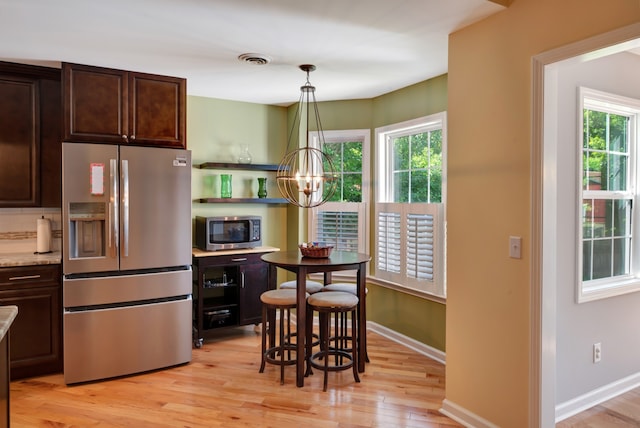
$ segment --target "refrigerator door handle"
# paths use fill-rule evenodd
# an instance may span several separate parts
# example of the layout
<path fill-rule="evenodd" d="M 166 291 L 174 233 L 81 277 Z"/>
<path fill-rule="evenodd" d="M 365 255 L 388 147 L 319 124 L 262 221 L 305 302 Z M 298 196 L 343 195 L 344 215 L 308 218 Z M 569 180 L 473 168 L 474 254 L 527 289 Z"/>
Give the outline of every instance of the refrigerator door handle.
<path fill-rule="evenodd" d="M 128 160 L 122 159 L 122 173 L 123 193 L 122 197 L 123 209 L 123 233 L 124 237 L 123 242 L 123 256 L 128 258 L 129 252 L 129 218 L 130 220 L 129 211 L 129 184 L 130 186 L 129 179 Z"/>
<path fill-rule="evenodd" d="M 117 173 L 117 159 L 110 159 L 110 177 L 111 195 L 109 205 L 109 216 L 108 220 L 109 234 L 108 243 L 111 257 L 117 257 L 117 246 L 119 230 L 118 225 L 119 199 L 116 173 Z"/>

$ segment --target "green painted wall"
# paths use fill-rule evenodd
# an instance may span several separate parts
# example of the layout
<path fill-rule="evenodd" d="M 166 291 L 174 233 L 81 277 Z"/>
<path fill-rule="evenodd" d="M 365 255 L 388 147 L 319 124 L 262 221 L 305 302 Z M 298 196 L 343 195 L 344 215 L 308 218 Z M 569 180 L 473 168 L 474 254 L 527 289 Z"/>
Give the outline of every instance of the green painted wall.
<path fill-rule="evenodd" d="M 284 152 L 286 141 L 287 110 L 283 107 L 271 106 L 201 97 L 189 96 L 187 100 L 187 148 L 191 150 L 194 165 L 206 162 L 236 162 L 241 144 L 247 144 L 252 157 L 252 163 L 278 164 Z M 229 215 L 259 215 L 263 217 L 263 244 L 286 249 L 287 211 L 286 205 L 242 204 L 205 204 L 194 202 L 192 206 L 192 215 L 212 216 Z M 257 193 L 257 177 L 267 177 L 268 196 L 279 194 L 275 180 L 275 173 L 238 170 L 209 170 L 193 168 L 192 177 L 192 199 L 219 196 L 219 174 L 224 173 L 231 173 L 233 177 L 232 183 L 233 197 L 255 197 Z"/>
<path fill-rule="evenodd" d="M 289 129 L 295 110 L 295 105 L 288 108 L 189 96 L 187 107 L 187 126 L 188 148 L 192 150 L 194 164 L 210 161 L 235 162 L 240 144 L 248 144 L 254 163 L 278 163 L 286 151 Z M 375 158 L 375 128 L 447 110 L 447 76 L 441 76 L 373 99 L 319 102 L 319 111 L 324 130 L 371 129 L 372 163 Z M 445 305 L 368 283 L 369 293 L 367 299 L 368 319 L 437 349 L 445 351 Z M 234 215 L 252 214 L 261 215 L 265 224 L 263 243 L 283 249 L 293 249 L 305 239 L 306 212 L 290 206 L 234 205 L 193 203 L 193 215 L 224 215 L 230 213 Z M 219 186 L 219 175 L 222 171 L 193 169 L 192 199 L 215 196 Z M 233 196 L 252 196 L 256 192 L 259 173 L 233 170 Z M 274 174 L 267 191 L 274 195 L 278 193 Z"/>
<path fill-rule="evenodd" d="M 375 128 L 416 118 L 447 110 L 447 76 L 443 75 L 381 96 L 373 99 L 325 102 L 319 105 L 322 125 L 325 130 L 361 129 L 371 128 L 372 170 L 375 159 Z M 445 351 L 446 312 L 443 304 L 368 283 L 367 316 L 370 320 L 439 350 Z M 374 212 L 372 205 L 370 214 L 372 220 Z M 369 254 L 375 254 L 372 247 Z M 373 180 L 374 191 L 377 183 Z M 372 225 L 371 234 L 375 233 Z"/>

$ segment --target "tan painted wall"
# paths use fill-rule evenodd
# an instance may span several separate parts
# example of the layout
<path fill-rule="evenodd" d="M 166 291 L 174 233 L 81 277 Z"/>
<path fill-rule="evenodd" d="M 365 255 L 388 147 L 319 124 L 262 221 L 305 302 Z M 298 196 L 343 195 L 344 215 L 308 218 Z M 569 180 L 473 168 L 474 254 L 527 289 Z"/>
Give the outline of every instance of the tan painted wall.
<path fill-rule="evenodd" d="M 514 0 L 508 9 L 451 35 L 449 48 L 448 153 L 448 295 L 446 321 L 447 355 L 447 380 L 446 399 L 501 427 L 526 427 L 529 421 L 530 291 L 529 275 L 531 255 L 528 247 L 531 241 L 530 171 L 531 59 L 535 54 L 640 21 L 640 3 L 636 0 Z M 508 258 L 508 239 L 510 235 L 523 236 L 523 258 L 519 260 Z"/>

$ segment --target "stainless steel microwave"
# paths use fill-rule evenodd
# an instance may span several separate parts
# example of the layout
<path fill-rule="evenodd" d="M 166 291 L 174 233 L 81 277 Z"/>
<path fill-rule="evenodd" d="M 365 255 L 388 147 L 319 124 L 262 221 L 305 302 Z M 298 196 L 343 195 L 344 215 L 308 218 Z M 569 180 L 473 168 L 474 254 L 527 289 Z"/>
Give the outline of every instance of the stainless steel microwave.
<path fill-rule="evenodd" d="M 200 250 L 210 251 L 251 248 L 260 246 L 262 245 L 261 230 L 261 217 L 257 216 L 210 217 L 195 216 L 195 235 L 196 245 Z"/>

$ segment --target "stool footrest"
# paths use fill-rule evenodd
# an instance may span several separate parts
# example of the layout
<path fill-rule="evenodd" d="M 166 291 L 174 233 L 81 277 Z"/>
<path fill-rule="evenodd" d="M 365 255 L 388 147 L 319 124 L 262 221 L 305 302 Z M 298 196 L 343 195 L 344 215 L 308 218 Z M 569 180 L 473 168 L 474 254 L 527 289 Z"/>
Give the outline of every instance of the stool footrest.
<path fill-rule="evenodd" d="M 288 357 L 283 360 L 278 355 L 282 352 L 289 352 L 295 354 L 296 349 L 296 345 L 286 345 L 284 346 L 276 346 L 269 348 L 265 351 L 264 358 L 266 361 L 272 364 L 278 365 L 282 364 L 287 365 L 291 365 L 296 364 L 296 356 Z"/>
<path fill-rule="evenodd" d="M 351 368 L 353 365 L 353 361 L 351 353 L 341 350 L 332 348 L 327 351 L 320 351 L 313 354 L 308 361 L 309 365 L 319 370 L 336 371 L 340 371 Z M 338 364 L 332 364 L 325 366 L 324 358 L 340 357 L 341 361 L 344 359 L 348 361 Z M 318 360 L 322 360 L 323 362 L 318 362 Z"/>

